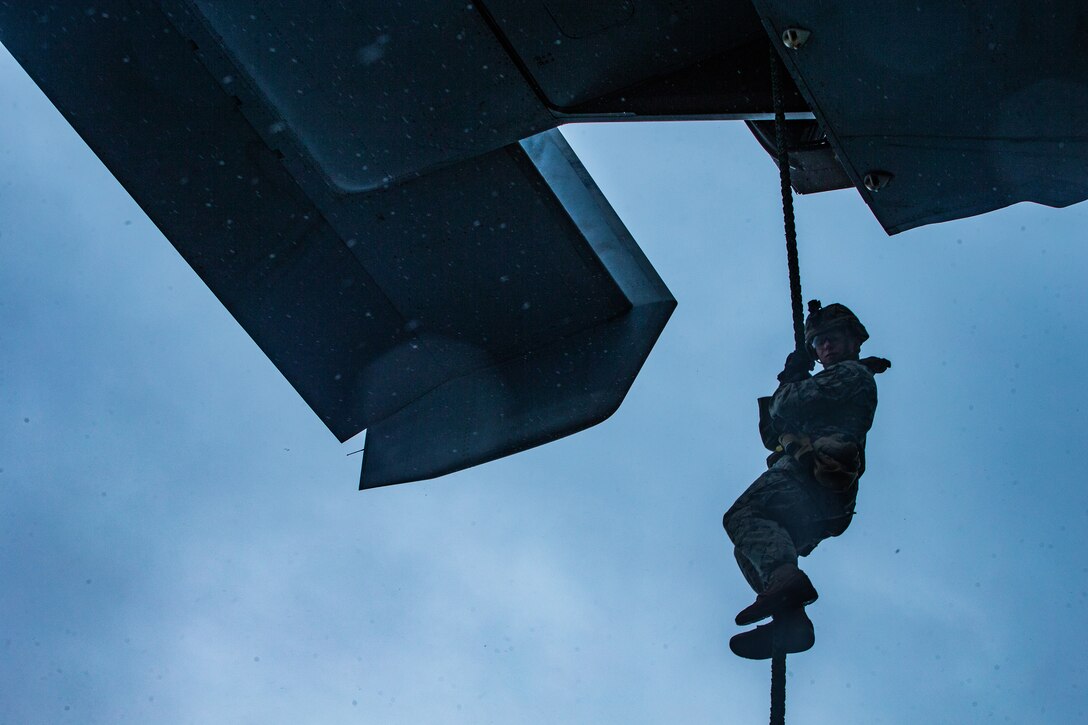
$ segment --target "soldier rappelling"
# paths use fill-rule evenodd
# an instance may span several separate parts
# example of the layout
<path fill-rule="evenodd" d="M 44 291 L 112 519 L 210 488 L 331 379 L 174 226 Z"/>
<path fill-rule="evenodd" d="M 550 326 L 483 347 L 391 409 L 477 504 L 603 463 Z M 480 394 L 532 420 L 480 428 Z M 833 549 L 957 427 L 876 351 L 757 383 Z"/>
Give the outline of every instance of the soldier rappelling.
<path fill-rule="evenodd" d="M 874 376 L 890 368 L 890 362 L 882 358 L 860 358 L 860 347 L 869 337 L 865 327 L 848 308 L 838 303 L 823 307 L 815 300 L 810 303 L 804 333 L 807 350 L 791 352 L 778 378 L 779 386 L 772 396 L 760 399 L 760 433 L 769 451 L 768 468 L 737 500 L 723 517 L 723 524 L 735 548 L 734 553 L 742 574 L 757 594 L 756 601 L 736 615 L 736 623 L 743 627 L 771 617 L 772 622 L 733 636 L 729 646 L 736 655 L 752 659 L 771 659 L 775 645 L 786 653 L 804 652 L 814 644 L 814 628 L 804 609 L 818 598 L 817 592 L 806 574 L 797 566 L 798 557 L 810 554 L 821 540 L 842 534 L 852 520 L 858 489 L 858 481 L 865 469 L 864 447 L 878 401 Z M 813 360 L 820 362 L 824 370 L 812 376 Z"/>

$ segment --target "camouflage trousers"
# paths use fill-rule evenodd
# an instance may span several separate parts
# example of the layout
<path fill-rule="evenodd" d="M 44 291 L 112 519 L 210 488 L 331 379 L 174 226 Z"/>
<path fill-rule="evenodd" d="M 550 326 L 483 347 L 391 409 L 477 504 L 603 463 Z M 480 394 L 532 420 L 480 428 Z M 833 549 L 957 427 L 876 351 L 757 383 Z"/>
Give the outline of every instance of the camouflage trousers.
<path fill-rule="evenodd" d="M 723 524 L 734 546 L 734 555 L 747 582 L 758 594 L 766 587 L 768 575 L 783 564 L 796 564 L 799 556 L 807 556 L 822 540 L 843 533 L 851 521 L 857 488 L 845 493 L 834 492 L 820 485 L 808 470 L 792 458 L 783 457 L 757 479 L 737 500 L 723 516 Z"/>

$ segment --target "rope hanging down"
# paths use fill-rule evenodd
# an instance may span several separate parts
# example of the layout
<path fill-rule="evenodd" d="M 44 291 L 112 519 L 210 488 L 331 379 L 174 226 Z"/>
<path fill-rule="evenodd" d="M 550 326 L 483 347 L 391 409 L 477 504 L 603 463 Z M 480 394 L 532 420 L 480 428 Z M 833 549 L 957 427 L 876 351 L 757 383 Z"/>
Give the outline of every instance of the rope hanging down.
<path fill-rule="evenodd" d="M 775 124 L 775 132 L 780 181 L 790 287 L 793 324 L 796 351 L 807 354 L 804 330 L 803 306 L 789 161 L 788 146 L 786 136 L 784 106 L 780 81 L 780 59 L 773 43 L 770 47 L 770 66 Z M 774 633 L 772 641 L 770 725 L 785 725 L 786 672 L 786 655 Z"/>
<path fill-rule="evenodd" d="M 776 640 L 773 647 L 773 654 L 771 664 L 771 698 L 770 725 L 784 725 L 785 719 L 786 654 L 781 650 Z"/>
<path fill-rule="evenodd" d="M 778 166 L 780 173 L 780 181 L 790 287 L 795 344 L 798 351 L 806 351 L 802 295 L 798 255 L 787 140 L 786 140 L 784 104 L 780 83 L 780 61 L 776 49 L 770 45 L 770 65 Z"/>

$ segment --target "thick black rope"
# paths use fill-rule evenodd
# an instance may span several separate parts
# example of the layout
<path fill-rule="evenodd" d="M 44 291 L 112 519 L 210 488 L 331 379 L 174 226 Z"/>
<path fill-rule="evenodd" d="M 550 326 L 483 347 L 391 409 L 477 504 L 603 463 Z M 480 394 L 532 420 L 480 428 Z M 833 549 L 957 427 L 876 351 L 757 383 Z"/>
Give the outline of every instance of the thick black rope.
<path fill-rule="evenodd" d="M 771 663 L 771 698 L 770 725 L 784 725 L 785 718 L 786 654 L 776 644 Z"/>
<path fill-rule="evenodd" d="M 772 92 L 775 120 L 775 131 L 781 191 L 792 309 L 793 323 L 796 351 L 806 351 L 802 295 L 792 194 L 788 148 L 785 133 L 785 120 L 784 105 L 780 84 L 780 60 L 777 52 L 772 44 L 770 51 Z"/>
<path fill-rule="evenodd" d="M 808 352 L 805 339 L 802 295 L 790 172 L 788 148 L 785 132 L 785 115 L 780 83 L 780 61 L 776 48 L 770 45 L 770 64 L 778 166 L 780 171 L 780 181 L 790 287 L 795 349 L 800 352 Z M 779 645 L 777 634 L 773 634 L 772 643 L 770 725 L 785 725 L 786 672 L 786 654 Z"/>

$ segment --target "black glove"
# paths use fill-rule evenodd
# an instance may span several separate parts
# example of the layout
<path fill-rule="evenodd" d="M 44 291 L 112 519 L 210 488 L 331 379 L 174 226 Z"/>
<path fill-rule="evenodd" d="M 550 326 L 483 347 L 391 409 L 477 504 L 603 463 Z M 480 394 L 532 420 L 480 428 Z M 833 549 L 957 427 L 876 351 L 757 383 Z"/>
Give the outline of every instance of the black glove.
<path fill-rule="evenodd" d="M 869 357 L 858 360 L 860 363 L 868 368 L 873 374 L 879 374 L 884 372 L 891 367 L 891 362 L 886 359 L 878 357 Z"/>
<path fill-rule="evenodd" d="M 798 382 L 809 378 L 815 364 L 806 351 L 795 350 L 789 354 L 786 360 L 782 371 L 777 377 L 780 384 L 784 384 Z"/>

